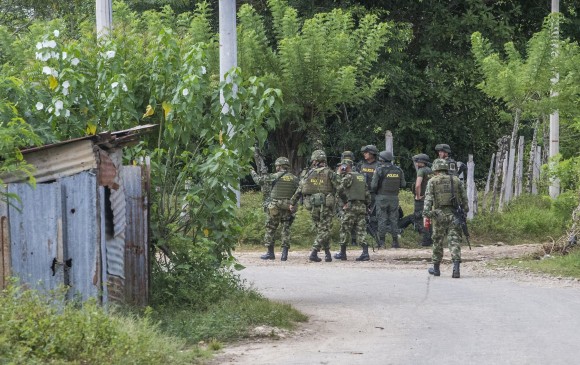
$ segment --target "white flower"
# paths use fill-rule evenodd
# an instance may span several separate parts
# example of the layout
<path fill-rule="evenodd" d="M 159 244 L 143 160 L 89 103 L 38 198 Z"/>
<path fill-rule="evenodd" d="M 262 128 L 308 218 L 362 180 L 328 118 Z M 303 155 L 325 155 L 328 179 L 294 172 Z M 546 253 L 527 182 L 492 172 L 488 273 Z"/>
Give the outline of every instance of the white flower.
<path fill-rule="evenodd" d="M 74 58 L 71 60 L 71 64 L 74 66 L 78 65 L 80 61 L 79 60 L 78 58 Z"/>
<path fill-rule="evenodd" d="M 63 60 L 67 58 L 67 52 L 62 52 L 62 58 Z"/>
<path fill-rule="evenodd" d="M 39 42 L 36 44 L 36 48 L 39 50 L 43 48 L 43 43 Z"/>
<path fill-rule="evenodd" d="M 112 51 L 108 51 L 106 52 L 106 56 L 107 58 L 111 58 L 115 57 L 116 52 L 114 50 Z"/>
<path fill-rule="evenodd" d="M 58 77 L 59 74 L 58 71 L 54 70 L 52 70 L 52 76 L 56 77 L 54 78 Z"/>
<path fill-rule="evenodd" d="M 50 47 L 47 45 L 49 45 L 49 41 L 45 40 L 43 40 L 42 44 L 42 48 L 46 48 Z"/>
<path fill-rule="evenodd" d="M 69 89 L 67 88 L 63 88 L 62 93 L 65 97 L 66 96 L 69 94 Z"/>
<path fill-rule="evenodd" d="M 53 34 L 54 34 L 55 37 L 59 37 L 59 30 L 54 30 Z"/>
<path fill-rule="evenodd" d="M 44 66 L 42 70 L 42 73 L 45 74 L 49 75 L 52 74 L 52 69 L 48 66 Z"/>
<path fill-rule="evenodd" d="M 36 105 L 36 109 L 38 110 L 42 110 L 44 107 L 43 103 L 39 102 L 37 102 Z"/>
<path fill-rule="evenodd" d="M 56 52 L 52 51 L 51 53 L 50 51 L 50 57 L 55 59 L 59 59 L 60 58 L 60 54 Z"/>
<path fill-rule="evenodd" d="M 60 110 L 58 109 L 56 109 L 54 114 L 57 116 L 60 116 Z"/>
<path fill-rule="evenodd" d="M 111 88 L 113 89 L 117 87 L 119 83 L 118 82 L 114 82 L 111 84 Z"/>
<path fill-rule="evenodd" d="M 43 54 L 39 52 L 36 52 L 35 55 L 35 59 L 40 60 L 44 59 L 43 58 Z"/>
<path fill-rule="evenodd" d="M 186 87 L 184 90 L 183 88 L 182 94 L 183 96 L 187 96 L 189 93 L 189 91 Z"/>
<path fill-rule="evenodd" d="M 70 117 L 70 110 L 66 109 L 68 110 L 65 110 L 65 117 L 68 117 L 66 118 Z"/>
<path fill-rule="evenodd" d="M 127 85 L 124 83 L 122 85 L 122 90 L 126 92 L 128 91 Z"/>
<path fill-rule="evenodd" d="M 202 74 L 206 74 L 206 70 L 205 66 L 201 66 L 201 70 Z"/>
<path fill-rule="evenodd" d="M 50 107 L 46 110 L 50 113 L 52 113 L 53 109 L 53 107 Z"/>
<path fill-rule="evenodd" d="M 47 42 L 47 46 L 50 48 L 55 48 L 56 46 L 56 42 L 53 40 L 51 40 Z"/>
<path fill-rule="evenodd" d="M 68 89 L 70 86 L 70 84 L 68 80 L 66 82 L 65 80 L 62 84 L 62 87 L 66 89 Z"/>
<path fill-rule="evenodd" d="M 58 111 L 62 109 L 63 109 L 63 102 L 61 100 L 57 100 L 55 103 L 55 107 L 56 111 Z"/>

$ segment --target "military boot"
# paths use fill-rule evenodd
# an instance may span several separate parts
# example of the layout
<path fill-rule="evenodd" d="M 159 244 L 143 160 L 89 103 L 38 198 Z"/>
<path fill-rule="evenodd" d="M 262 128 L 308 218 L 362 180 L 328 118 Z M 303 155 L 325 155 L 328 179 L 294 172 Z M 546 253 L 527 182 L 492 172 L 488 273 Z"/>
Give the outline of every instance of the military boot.
<path fill-rule="evenodd" d="M 325 248 L 325 262 L 331 262 L 332 260 L 332 256 L 329 248 Z"/>
<path fill-rule="evenodd" d="M 322 260 L 322 259 L 318 257 L 318 251 L 317 249 L 313 249 L 309 257 L 309 260 L 315 262 L 321 262 Z"/>
<path fill-rule="evenodd" d="M 392 248 L 400 248 L 398 237 L 399 236 L 395 235 L 393 237 Z"/>
<path fill-rule="evenodd" d="M 288 255 L 288 249 L 289 251 L 288 247 L 283 247 L 282 250 L 281 257 L 281 261 L 287 261 Z"/>
<path fill-rule="evenodd" d="M 340 252 L 335 254 L 334 257 L 336 259 L 346 261 L 347 259 L 346 249 L 346 245 L 341 245 L 341 247 Z"/>
<path fill-rule="evenodd" d="M 273 245 L 267 247 L 268 251 L 265 254 L 260 256 L 261 259 L 266 260 L 274 260 L 275 258 L 274 249 Z"/>
<path fill-rule="evenodd" d="M 356 261 L 369 261 L 370 259 L 370 257 L 368 251 L 368 245 L 365 244 L 361 246 L 363 250 L 361 254 L 357 259 L 356 257 Z"/>
<path fill-rule="evenodd" d="M 460 262 L 458 261 L 454 261 L 453 263 L 453 267 L 452 278 L 460 278 Z"/>
<path fill-rule="evenodd" d="M 432 268 L 429 268 L 428 270 L 429 274 L 436 276 L 440 276 L 440 263 L 434 263 Z"/>

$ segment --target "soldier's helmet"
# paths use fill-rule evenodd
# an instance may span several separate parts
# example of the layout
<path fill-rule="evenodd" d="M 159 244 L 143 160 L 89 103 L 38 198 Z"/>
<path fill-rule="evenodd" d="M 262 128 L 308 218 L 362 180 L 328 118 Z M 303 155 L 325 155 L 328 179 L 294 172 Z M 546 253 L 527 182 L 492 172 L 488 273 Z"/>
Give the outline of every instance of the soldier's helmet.
<path fill-rule="evenodd" d="M 341 154 L 341 160 L 348 159 L 352 161 L 354 161 L 354 153 L 351 151 L 347 151 L 349 150 L 345 151 Z"/>
<path fill-rule="evenodd" d="M 451 153 L 451 150 L 449 145 L 447 144 L 437 144 L 435 148 L 435 151 L 445 151 L 443 152 Z"/>
<path fill-rule="evenodd" d="M 439 171 L 441 170 L 448 171 L 449 167 L 447 160 L 441 159 L 435 159 L 432 166 L 432 170 L 435 171 Z"/>
<path fill-rule="evenodd" d="M 393 161 L 393 159 L 394 157 L 392 152 L 388 151 L 381 151 L 379 155 L 379 159 L 383 161 L 389 161 L 387 162 Z"/>
<path fill-rule="evenodd" d="M 361 148 L 361 152 L 364 153 L 364 152 L 368 152 L 375 155 L 375 156 L 379 154 L 379 152 L 376 146 L 374 145 L 366 145 Z"/>
<path fill-rule="evenodd" d="M 428 155 L 424 154 L 416 154 L 418 155 L 414 155 L 412 158 L 413 161 L 416 162 L 430 163 L 430 159 Z"/>
<path fill-rule="evenodd" d="M 311 161 L 325 162 L 327 161 L 327 157 L 325 152 L 322 150 L 315 150 L 314 152 L 313 150 L 311 157 Z"/>
<path fill-rule="evenodd" d="M 287 168 L 291 167 L 290 166 L 290 162 L 288 158 L 284 157 L 278 157 L 280 158 L 276 159 L 275 164 L 276 167 L 281 166 Z"/>

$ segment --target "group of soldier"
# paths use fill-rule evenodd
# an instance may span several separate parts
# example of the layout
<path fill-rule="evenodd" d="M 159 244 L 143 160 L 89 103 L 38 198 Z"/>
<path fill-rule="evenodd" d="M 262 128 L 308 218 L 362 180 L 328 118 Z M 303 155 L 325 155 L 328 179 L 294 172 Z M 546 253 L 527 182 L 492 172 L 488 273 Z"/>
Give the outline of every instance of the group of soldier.
<path fill-rule="evenodd" d="M 285 157 L 279 157 L 275 162 L 276 172 L 260 176 L 252 169 L 251 174 L 256 183 L 268 189 L 269 195 L 265 208 L 267 214 L 264 241 L 267 251 L 261 258 L 265 260 L 275 260 L 274 237 L 277 228 L 281 225 L 281 261 L 287 261 L 290 244 L 290 229 L 299 201 L 309 211 L 316 234 L 309 260 L 315 262 L 323 261 L 317 254 L 324 250 L 324 261 L 331 262 L 333 258 L 330 251 L 330 232 L 332 220 L 338 210 L 341 223 L 339 237 L 340 251 L 333 256 L 337 260 L 347 260 L 347 247 L 350 236 L 351 244 L 360 244 L 362 252 L 356 261 L 370 261 L 366 235 L 368 231 L 381 249 L 385 247 L 385 237 L 391 235 L 391 248 L 399 248 L 399 220 L 400 216 L 399 191 L 407 185 L 402 169 L 393 163 L 394 157 L 391 151 L 379 152 L 376 146 L 368 145 L 361 148 L 364 160 L 355 165 L 353 151 L 343 151 L 340 162 L 335 169 L 328 166 L 327 155 L 323 150 L 316 150 L 312 153 L 310 166 L 297 177 L 290 170 L 290 161 Z M 453 262 L 453 278 L 460 278 L 459 266 L 461 259 L 461 229 L 458 224 L 455 213 L 458 205 L 467 213 L 467 198 L 463 182 L 458 176 L 466 176 L 465 165 L 450 159 L 451 148 L 446 144 L 438 144 L 435 149 L 438 155 L 431 165 L 428 154 L 419 154 L 412 157 L 417 173 L 414 186 L 414 202 L 413 224 L 422 237 L 421 246 L 432 246 L 432 266 L 428 272 L 435 276 L 440 276 L 440 265 L 443 255 L 443 243 L 447 239 Z"/>

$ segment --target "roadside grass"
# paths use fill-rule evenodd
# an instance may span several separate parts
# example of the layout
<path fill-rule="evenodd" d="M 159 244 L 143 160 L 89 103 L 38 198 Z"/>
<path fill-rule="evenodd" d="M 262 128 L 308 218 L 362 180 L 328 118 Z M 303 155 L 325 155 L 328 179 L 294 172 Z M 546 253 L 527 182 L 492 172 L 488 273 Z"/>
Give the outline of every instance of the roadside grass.
<path fill-rule="evenodd" d="M 538 258 L 510 259 L 500 260 L 499 263 L 508 266 L 515 267 L 533 272 L 547 274 L 552 276 L 561 277 L 580 278 L 580 249 L 577 248 L 566 255 L 546 256 L 547 257 Z"/>

